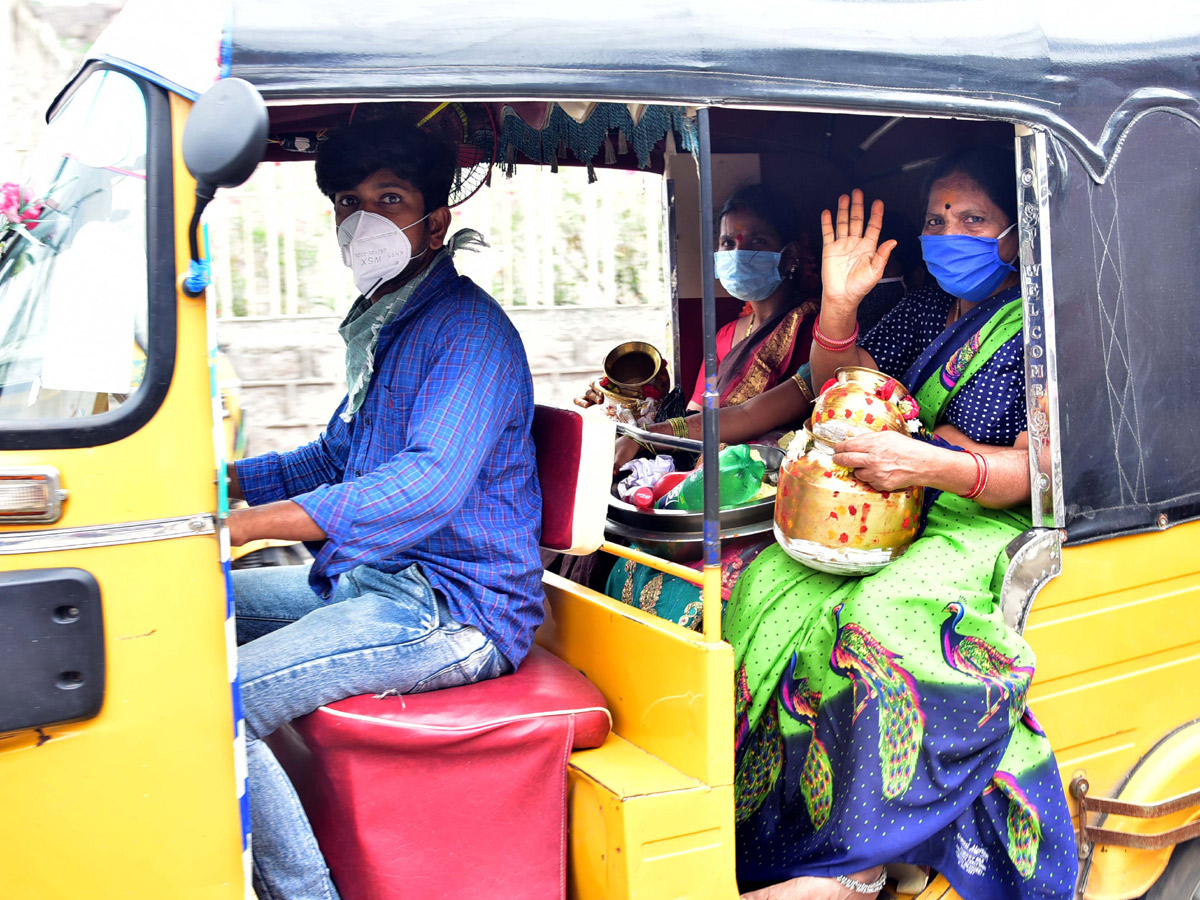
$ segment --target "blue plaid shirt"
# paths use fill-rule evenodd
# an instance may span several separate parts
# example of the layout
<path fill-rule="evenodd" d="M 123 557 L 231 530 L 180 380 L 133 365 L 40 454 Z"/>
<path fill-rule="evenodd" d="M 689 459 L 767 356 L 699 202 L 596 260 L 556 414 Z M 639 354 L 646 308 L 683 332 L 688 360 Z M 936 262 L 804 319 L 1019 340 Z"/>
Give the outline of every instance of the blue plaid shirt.
<path fill-rule="evenodd" d="M 530 431 L 533 411 L 532 382 L 521 339 L 496 302 L 446 261 L 438 263 L 398 316 L 381 330 L 375 356 L 375 369 L 363 406 L 349 424 L 340 419 L 345 399 L 318 440 L 286 454 L 270 453 L 236 463 L 237 476 L 247 501 L 254 505 L 291 498 L 329 535 L 315 557 L 309 581 L 320 596 L 328 598 L 334 577 L 363 564 L 390 574 L 417 562 L 443 596 L 456 620 L 479 628 L 515 666 L 525 657 L 544 612 L 539 553 L 541 498 Z"/>

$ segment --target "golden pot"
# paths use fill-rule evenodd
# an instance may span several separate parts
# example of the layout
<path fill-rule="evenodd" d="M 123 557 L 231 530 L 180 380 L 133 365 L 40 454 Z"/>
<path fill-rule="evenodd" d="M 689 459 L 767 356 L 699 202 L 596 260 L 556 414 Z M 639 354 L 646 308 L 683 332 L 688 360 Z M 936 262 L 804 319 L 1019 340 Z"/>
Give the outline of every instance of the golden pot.
<path fill-rule="evenodd" d="M 815 401 L 812 416 L 813 434 L 833 444 L 865 432 L 891 430 L 906 435 L 910 433 L 898 402 L 909 398 L 908 392 L 902 385 L 880 372 L 862 367 L 842 367 L 837 370 L 835 383 L 825 389 Z M 890 394 L 886 399 L 881 394 L 887 381 L 893 382 Z"/>
<path fill-rule="evenodd" d="M 646 388 L 652 387 L 659 397 L 665 396 L 670 388 L 670 377 L 666 366 L 658 350 L 648 343 L 631 341 L 619 345 L 608 353 L 603 364 L 604 379 L 599 386 L 601 391 L 615 403 L 627 407 L 635 406 L 646 397 Z"/>
<path fill-rule="evenodd" d="M 777 541 L 791 557 L 815 569 L 841 575 L 864 575 L 874 573 L 903 554 L 917 537 L 923 500 L 923 487 L 881 493 L 853 477 L 852 470 L 833 464 L 833 443 L 813 434 L 810 421 L 797 435 L 780 469 L 775 508 L 774 531 Z"/>

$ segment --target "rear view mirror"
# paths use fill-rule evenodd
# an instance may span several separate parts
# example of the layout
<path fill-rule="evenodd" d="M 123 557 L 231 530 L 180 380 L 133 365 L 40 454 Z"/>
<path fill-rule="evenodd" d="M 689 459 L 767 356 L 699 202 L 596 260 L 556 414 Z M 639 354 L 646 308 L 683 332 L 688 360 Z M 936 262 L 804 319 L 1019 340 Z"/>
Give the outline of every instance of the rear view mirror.
<path fill-rule="evenodd" d="M 210 195 L 215 189 L 236 187 L 248 179 L 264 156 L 268 126 L 268 115 L 263 99 L 254 87 L 244 80 L 231 78 L 219 81 L 199 98 L 190 113 L 183 133 L 182 152 L 186 166 L 199 183 L 211 186 Z"/>
<path fill-rule="evenodd" d="M 203 210 L 218 188 L 236 187 L 248 179 L 265 154 L 268 125 L 268 115 L 264 101 L 255 88 L 244 80 L 231 78 L 219 81 L 198 99 L 191 110 L 184 129 L 182 147 L 184 162 L 196 181 L 196 203 L 189 229 L 191 265 L 183 281 L 183 291 L 193 298 L 203 293 L 209 282 L 208 262 L 200 259 L 198 244 L 198 230 Z"/>

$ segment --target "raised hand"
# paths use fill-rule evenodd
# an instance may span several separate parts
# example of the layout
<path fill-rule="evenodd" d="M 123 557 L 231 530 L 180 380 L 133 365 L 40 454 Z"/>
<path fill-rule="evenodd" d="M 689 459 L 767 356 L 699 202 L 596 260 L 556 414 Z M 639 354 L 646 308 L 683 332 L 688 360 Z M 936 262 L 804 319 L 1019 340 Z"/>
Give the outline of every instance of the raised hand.
<path fill-rule="evenodd" d="M 822 268 L 823 305 L 829 312 L 854 313 L 861 301 L 882 277 L 889 257 L 898 242 L 891 240 L 878 247 L 884 205 L 879 199 L 873 202 L 869 219 L 864 230 L 864 203 L 862 191 L 855 188 L 850 196 L 841 195 L 838 200 L 836 231 L 831 211 L 823 210 L 821 219 L 823 243 Z"/>

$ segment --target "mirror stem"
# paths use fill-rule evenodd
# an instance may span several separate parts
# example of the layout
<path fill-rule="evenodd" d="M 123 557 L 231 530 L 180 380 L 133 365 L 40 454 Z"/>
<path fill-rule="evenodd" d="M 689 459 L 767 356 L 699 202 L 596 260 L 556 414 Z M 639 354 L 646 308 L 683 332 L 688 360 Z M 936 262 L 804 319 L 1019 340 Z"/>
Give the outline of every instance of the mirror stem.
<path fill-rule="evenodd" d="M 189 244 L 191 259 L 188 272 L 183 280 L 183 290 L 188 297 L 197 297 L 203 294 L 210 282 L 210 264 L 208 260 L 201 260 L 198 235 L 202 216 L 204 210 L 215 194 L 215 186 L 201 180 L 196 186 L 196 201 L 192 218 L 189 227 Z"/>

